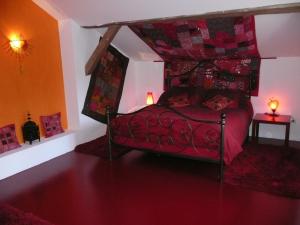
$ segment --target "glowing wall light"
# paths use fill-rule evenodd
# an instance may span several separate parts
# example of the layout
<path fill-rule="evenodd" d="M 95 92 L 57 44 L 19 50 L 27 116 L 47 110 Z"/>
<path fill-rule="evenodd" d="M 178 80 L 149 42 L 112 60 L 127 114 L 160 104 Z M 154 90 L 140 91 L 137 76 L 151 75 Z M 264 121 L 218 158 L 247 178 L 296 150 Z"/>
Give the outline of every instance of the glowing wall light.
<path fill-rule="evenodd" d="M 22 39 L 22 37 L 20 35 L 12 34 L 9 39 L 9 44 L 12 50 L 16 53 L 23 53 L 21 52 L 25 51 L 27 45 L 27 41 Z"/>
<path fill-rule="evenodd" d="M 8 52 L 13 55 L 17 57 L 18 62 L 19 66 L 19 70 L 21 74 L 23 73 L 23 69 L 22 65 L 23 61 L 23 58 L 28 55 L 28 42 L 22 38 L 22 36 L 18 34 L 14 33 L 12 33 L 12 34 L 8 36 L 8 40 L 6 45 L 5 46 Z"/>
<path fill-rule="evenodd" d="M 154 104 L 154 102 L 153 93 L 151 92 L 147 92 L 146 104 L 149 105 Z"/>

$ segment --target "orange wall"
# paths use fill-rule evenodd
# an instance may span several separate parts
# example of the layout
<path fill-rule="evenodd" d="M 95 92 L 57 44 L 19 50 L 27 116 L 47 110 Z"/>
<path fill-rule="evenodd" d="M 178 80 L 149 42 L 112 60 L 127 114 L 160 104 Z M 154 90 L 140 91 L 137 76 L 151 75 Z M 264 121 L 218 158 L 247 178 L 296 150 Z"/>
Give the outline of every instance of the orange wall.
<path fill-rule="evenodd" d="M 30 0 L 1 0 L 0 3 L 0 100 L 0 127 L 12 123 L 16 125 L 18 140 L 23 143 L 22 137 L 21 126 L 26 120 L 26 115 L 28 111 L 32 114 L 32 119 L 40 125 L 40 120 L 38 116 L 52 114 L 60 111 L 62 114 L 62 123 L 64 128 L 67 129 L 67 123 L 65 102 L 63 80 L 59 41 L 58 22 L 50 16 L 36 5 Z M 29 42 L 28 54 L 23 60 L 23 71 L 21 75 L 17 57 L 9 53 L 6 45 L 8 36 L 13 32 L 22 35 L 23 38 Z"/>

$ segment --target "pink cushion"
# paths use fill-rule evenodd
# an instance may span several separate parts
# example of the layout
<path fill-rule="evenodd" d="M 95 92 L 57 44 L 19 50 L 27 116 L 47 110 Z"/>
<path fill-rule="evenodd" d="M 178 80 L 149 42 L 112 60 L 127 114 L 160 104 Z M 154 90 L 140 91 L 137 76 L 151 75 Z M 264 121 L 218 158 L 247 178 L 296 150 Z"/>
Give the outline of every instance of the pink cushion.
<path fill-rule="evenodd" d="M 15 125 L 13 124 L 11 124 L 0 128 L 0 153 L 2 153 L 16 148 L 20 147 L 20 145 L 17 139 L 15 131 Z"/>
<path fill-rule="evenodd" d="M 65 132 L 64 131 L 61 125 L 61 113 L 59 112 L 57 113 L 52 115 L 46 116 L 41 116 L 40 119 L 41 117 L 42 126 L 44 131 L 45 137 L 50 137 L 57 134 L 61 133 Z"/>
<path fill-rule="evenodd" d="M 229 109 L 231 105 L 235 104 L 235 101 L 225 96 L 219 95 L 217 95 L 213 97 L 204 102 L 203 105 L 204 105 L 209 108 L 215 111 L 219 111 L 228 107 Z"/>

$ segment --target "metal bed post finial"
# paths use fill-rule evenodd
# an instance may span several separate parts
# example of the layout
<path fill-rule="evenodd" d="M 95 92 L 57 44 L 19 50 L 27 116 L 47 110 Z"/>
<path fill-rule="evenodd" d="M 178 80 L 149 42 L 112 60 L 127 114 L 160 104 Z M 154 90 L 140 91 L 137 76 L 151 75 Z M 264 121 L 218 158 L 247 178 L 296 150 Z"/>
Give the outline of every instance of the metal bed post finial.
<path fill-rule="evenodd" d="M 111 162 L 112 160 L 112 139 L 111 134 L 110 119 L 111 114 L 110 110 L 110 106 L 106 106 L 106 113 L 107 123 L 107 127 L 108 143 L 109 159 Z"/>
<path fill-rule="evenodd" d="M 224 145 L 225 129 L 225 125 L 226 115 L 227 114 L 223 113 L 221 115 L 220 126 L 221 124 L 221 133 L 220 142 L 221 140 L 220 147 L 220 173 L 220 177 L 219 177 L 221 182 L 223 181 L 224 167 Z"/>

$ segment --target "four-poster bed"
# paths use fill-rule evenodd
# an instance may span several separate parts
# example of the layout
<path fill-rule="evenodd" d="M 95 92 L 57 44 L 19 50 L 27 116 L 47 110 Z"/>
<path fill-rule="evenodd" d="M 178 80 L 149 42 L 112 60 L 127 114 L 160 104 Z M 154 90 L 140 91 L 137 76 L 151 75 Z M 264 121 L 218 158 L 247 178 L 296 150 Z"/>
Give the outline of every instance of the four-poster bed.
<path fill-rule="evenodd" d="M 130 147 L 134 149 L 163 154 L 188 158 L 210 162 L 219 163 L 219 177 L 222 181 L 224 164 L 229 164 L 236 155 L 242 151 L 242 145 L 248 136 L 248 130 L 252 119 L 253 111 L 250 100 L 251 86 L 251 75 L 247 76 L 235 74 L 235 78 L 242 78 L 249 85 L 244 92 L 239 90 L 206 90 L 201 87 L 171 87 L 173 79 L 180 77 L 186 77 L 190 73 L 185 73 L 180 75 L 166 77 L 167 83 L 167 91 L 162 94 L 157 104 L 151 105 L 134 112 L 126 114 L 122 113 L 111 113 L 109 107 L 107 107 L 107 131 L 109 143 L 109 155 L 112 160 L 112 145 Z M 225 96 L 235 102 L 221 110 L 214 110 L 209 108 L 204 104 L 207 99 L 220 95 Z M 178 95 L 187 95 L 195 99 L 193 103 L 179 106 L 168 104 L 168 100 L 172 99 Z M 220 73 L 215 73 L 213 75 L 218 77 Z"/>

